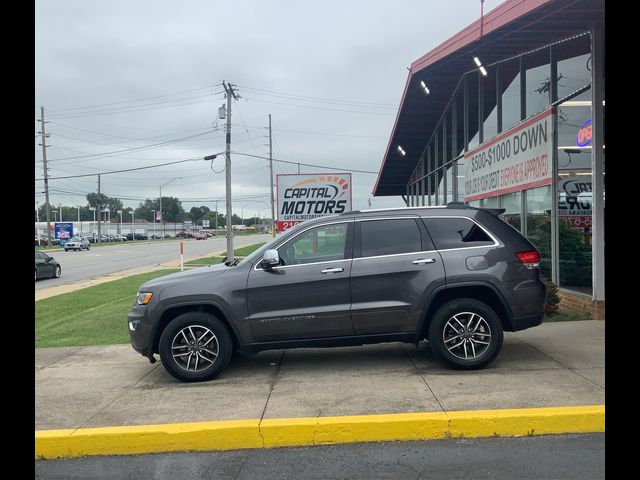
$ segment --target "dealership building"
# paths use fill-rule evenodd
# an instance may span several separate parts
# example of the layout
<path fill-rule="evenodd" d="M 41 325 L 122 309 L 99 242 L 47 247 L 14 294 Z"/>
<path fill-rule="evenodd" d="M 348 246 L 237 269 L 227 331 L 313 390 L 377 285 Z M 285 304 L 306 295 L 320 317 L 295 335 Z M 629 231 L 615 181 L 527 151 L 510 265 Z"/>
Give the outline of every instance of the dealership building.
<path fill-rule="evenodd" d="M 411 64 L 398 112 L 373 192 L 375 196 L 403 196 L 407 206 L 434 206 L 463 201 L 470 206 L 505 209 L 502 218 L 529 238 L 541 252 L 541 274 L 559 286 L 562 308 L 568 311 L 586 310 L 593 318 L 603 319 L 605 300 L 604 266 L 605 162 L 604 113 L 605 100 L 604 71 L 605 0 L 507 0 L 491 11 Z"/>

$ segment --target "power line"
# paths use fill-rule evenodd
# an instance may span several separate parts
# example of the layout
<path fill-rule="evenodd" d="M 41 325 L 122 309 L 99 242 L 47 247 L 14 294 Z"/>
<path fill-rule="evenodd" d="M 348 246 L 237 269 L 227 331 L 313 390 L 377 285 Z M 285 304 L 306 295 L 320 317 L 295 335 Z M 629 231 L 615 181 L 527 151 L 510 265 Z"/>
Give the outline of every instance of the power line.
<path fill-rule="evenodd" d="M 89 108 L 108 106 L 141 101 L 171 96 L 185 93 L 189 93 L 215 87 L 217 85 L 208 86 L 199 88 L 181 91 L 160 95 L 130 100 L 109 103 L 103 104 L 98 104 L 83 106 L 64 108 L 60 109 L 50 110 L 50 113 L 72 110 L 84 109 Z"/>
<path fill-rule="evenodd" d="M 397 108 L 398 104 L 393 104 L 373 102 L 366 102 L 342 99 L 312 96 L 295 94 L 284 92 L 280 92 L 254 88 L 245 86 L 241 86 L 243 89 L 264 95 L 285 97 L 288 98 L 294 98 L 305 99 L 308 101 L 315 101 L 321 103 L 329 103 L 351 105 L 370 106 L 374 108 Z"/>
<path fill-rule="evenodd" d="M 286 163 L 287 164 L 308 166 L 310 167 L 327 169 L 332 170 L 337 170 L 351 172 L 373 174 L 377 175 L 379 172 L 372 171 L 368 171 L 352 169 L 348 169 L 330 166 L 325 166 L 321 165 L 298 162 L 289 161 L 273 158 L 274 162 Z M 241 155 L 263 159 L 267 160 L 270 158 L 266 157 L 239 152 L 231 152 L 237 155 Z"/>
<path fill-rule="evenodd" d="M 208 131 L 202 133 L 196 134 L 189 136 L 158 143 L 137 147 L 134 147 L 126 149 L 94 154 L 87 154 L 79 156 L 58 158 L 49 160 L 52 161 L 68 160 L 75 159 L 117 154 L 149 148 L 164 145 L 181 141 L 213 133 L 212 131 Z"/>
<path fill-rule="evenodd" d="M 101 172 L 86 174 L 65 176 L 55 177 L 47 177 L 50 179 L 56 179 L 77 178 L 93 176 L 127 172 L 147 169 L 161 167 L 161 166 L 184 163 L 191 161 L 202 161 L 202 157 L 197 157 L 199 158 L 194 158 L 181 160 L 159 164 L 141 167 L 113 171 Z M 35 181 L 40 181 L 45 180 L 42 178 L 36 178 Z"/>
<path fill-rule="evenodd" d="M 381 112 L 376 112 L 356 111 L 352 110 L 338 109 L 305 105 L 293 104 L 282 102 L 276 102 L 267 100 L 263 100 L 251 97 L 244 97 L 248 99 L 259 102 L 275 104 L 295 107 L 312 109 L 330 111 L 336 111 L 352 113 L 372 115 L 390 116 L 394 114 L 391 112 L 387 113 Z"/>

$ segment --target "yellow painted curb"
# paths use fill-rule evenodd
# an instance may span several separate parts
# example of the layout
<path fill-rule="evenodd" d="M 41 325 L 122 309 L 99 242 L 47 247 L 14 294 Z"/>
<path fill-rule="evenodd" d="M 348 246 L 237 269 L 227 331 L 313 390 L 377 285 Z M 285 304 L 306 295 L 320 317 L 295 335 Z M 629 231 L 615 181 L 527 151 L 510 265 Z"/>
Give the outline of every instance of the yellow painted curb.
<path fill-rule="evenodd" d="M 514 436 L 548 434 L 601 432 L 605 430 L 605 405 L 590 406 L 473 411 L 413 413 L 311 418 L 255 419 L 158 425 L 94 428 L 71 430 L 47 430 L 35 432 L 36 458 L 60 458 L 93 455 L 113 455 L 208 450 L 222 450 L 345 443 L 436 439 L 456 437 Z"/>

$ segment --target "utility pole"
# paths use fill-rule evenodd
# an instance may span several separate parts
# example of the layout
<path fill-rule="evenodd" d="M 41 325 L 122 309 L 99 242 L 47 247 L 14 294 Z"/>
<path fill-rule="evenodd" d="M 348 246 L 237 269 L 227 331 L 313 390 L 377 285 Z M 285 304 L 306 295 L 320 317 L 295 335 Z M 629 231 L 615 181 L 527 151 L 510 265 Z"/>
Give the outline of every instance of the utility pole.
<path fill-rule="evenodd" d="M 102 207 L 100 199 L 101 198 L 100 193 L 101 195 L 101 176 L 102 175 L 98 174 L 98 203 L 97 207 L 98 215 L 98 237 L 97 241 L 100 245 L 102 240 L 101 231 L 102 211 Z"/>
<path fill-rule="evenodd" d="M 223 81 L 223 86 L 225 89 L 227 101 L 227 105 L 226 118 L 227 122 L 226 127 L 226 150 L 225 173 L 226 195 L 226 209 L 227 219 L 226 223 L 227 237 L 227 262 L 234 262 L 234 252 L 232 228 L 232 213 L 231 190 L 231 159 L 230 155 L 231 145 L 231 101 L 232 97 L 237 100 L 238 98 L 231 83 Z"/>
<path fill-rule="evenodd" d="M 216 231 L 215 233 L 217 237 L 218 223 L 218 202 L 216 199 L 215 203 L 216 205 L 215 210 L 216 208 L 215 217 L 215 227 Z"/>
<path fill-rule="evenodd" d="M 48 169 L 46 154 L 46 139 L 48 136 L 45 131 L 44 108 L 45 107 L 41 106 L 41 120 L 40 118 L 41 126 L 41 141 L 43 162 L 44 174 L 45 198 L 45 206 L 46 214 L 48 246 L 52 246 L 51 229 L 51 225 L 50 221 L 51 211 L 49 201 Z"/>
<path fill-rule="evenodd" d="M 270 185 L 271 207 L 271 211 L 272 227 L 271 231 L 272 237 L 275 237 L 275 203 L 274 199 L 273 176 L 273 170 L 272 147 L 272 133 L 271 118 L 271 114 L 269 114 L 269 151 L 270 173 Z"/>

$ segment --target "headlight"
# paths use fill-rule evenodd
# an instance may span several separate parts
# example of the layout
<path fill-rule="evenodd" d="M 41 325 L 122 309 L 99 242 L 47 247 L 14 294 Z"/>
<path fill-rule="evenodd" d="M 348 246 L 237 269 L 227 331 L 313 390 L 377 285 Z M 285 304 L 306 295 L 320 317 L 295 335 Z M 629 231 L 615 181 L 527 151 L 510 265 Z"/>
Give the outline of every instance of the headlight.
<path fill-rule="evenodd" d="M 152 297 L 152 293 L 148 292 L 138 292 L 137 299 L 137 304 L 140 305 L 144 305 L 148 304 Z"/>

